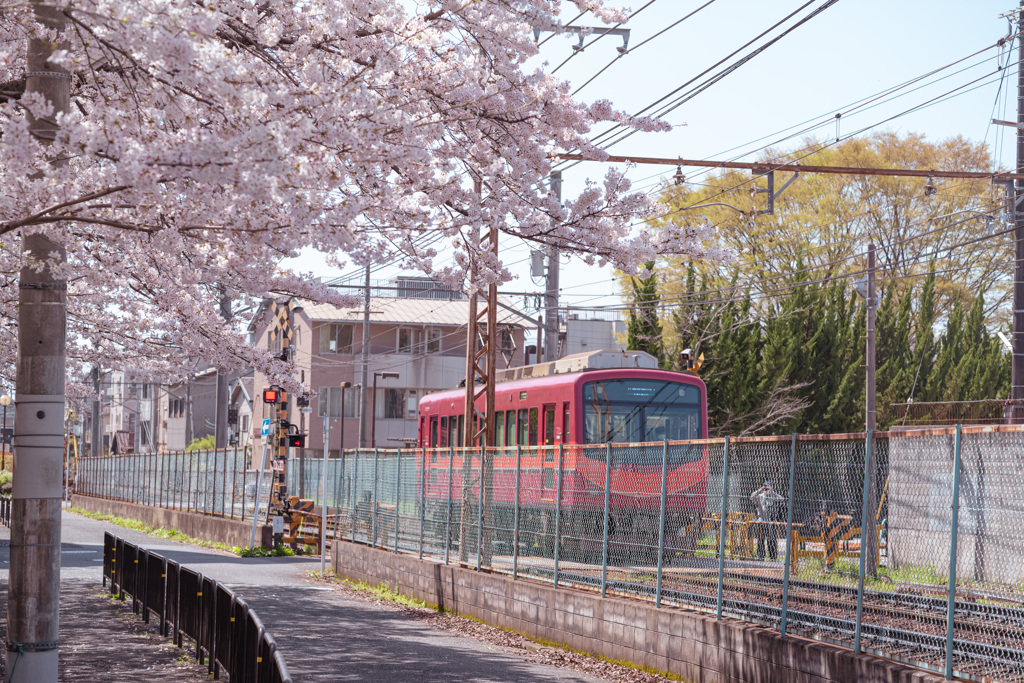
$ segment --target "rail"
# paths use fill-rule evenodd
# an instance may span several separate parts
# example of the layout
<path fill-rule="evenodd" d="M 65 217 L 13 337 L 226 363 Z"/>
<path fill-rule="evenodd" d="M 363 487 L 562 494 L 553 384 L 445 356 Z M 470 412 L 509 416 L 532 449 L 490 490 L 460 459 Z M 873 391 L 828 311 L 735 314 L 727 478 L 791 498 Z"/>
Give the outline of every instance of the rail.
<path fill-rule="evenodd" d="M 104 536 L 103 569 L 103 585 L 109 581 L 110 593 L 122 599 L 131 598 L 133 612 L 139 613 L 147 624 L 152 616 L 160 620 L 160 635 L 171 635 L 179 648 L 183 648 L 187 637 L 194 645 L 194 655 L 201 665 L 205 662 L 214 679 L 218 679 L 222 669 L 232 681 L 259 681 L 269 683 L 291 683 L 292 679 L 274 640 L 253 610 L 229 589 L 211 578 L 128 542 L 107 532 Z"/>

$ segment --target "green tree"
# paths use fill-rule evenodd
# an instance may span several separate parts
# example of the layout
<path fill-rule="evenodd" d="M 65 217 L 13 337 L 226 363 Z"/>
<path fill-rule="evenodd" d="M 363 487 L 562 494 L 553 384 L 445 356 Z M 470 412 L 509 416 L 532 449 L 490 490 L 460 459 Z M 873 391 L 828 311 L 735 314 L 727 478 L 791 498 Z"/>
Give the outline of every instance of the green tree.
<path fill-rule="evenodd" d="M 662 336 L 662 324 L 658 314 L 658 306 L 660 302 L 657 276 L 654 271 L 654 262 L 645 263 L 646 276 L 631 277 L 632 295 L 632 308 L 629 315 L 627 330 L 627 344 L 629 349 L 644 351 L 658 359 L 659 366 L 664 366 L 665 358 Z"/>

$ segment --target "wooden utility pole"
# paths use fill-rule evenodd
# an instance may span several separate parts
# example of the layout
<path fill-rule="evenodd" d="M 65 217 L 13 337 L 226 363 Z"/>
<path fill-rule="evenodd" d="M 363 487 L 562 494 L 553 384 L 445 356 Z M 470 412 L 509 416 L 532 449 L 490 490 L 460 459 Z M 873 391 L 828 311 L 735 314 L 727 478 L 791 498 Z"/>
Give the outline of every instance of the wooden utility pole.
<path fill-rule="evenodd" d="M 58 679 L 61 507 L 64 442 L 66 311 L 67 282 L 54 274 L 51 265 L 63 265 L 67 259 L 63 247 L 41 233 L 29 234 L 22 232 L 23 266 L 20 273 L 18 320 L 18 358 L 16 388 L 16 408 L 15 465 L 12 492 L 7 644 L 7 681 L 22 683 L 55 683 Z M 51 117 L 36 119 L 29 110 L 25 111 L 32 136 L 45 144 L 54 141 L 58 130 L 56 116 L 68 111 L 72 76 L 48 61 L 55 51 L 67 47 L 43 38 L 28 42 L 25 93 L 39 94 L 54 107 Z M 62 9 L 52 3 L 32 2 L 36 21 L 58 35 L 66 27 Z"/>

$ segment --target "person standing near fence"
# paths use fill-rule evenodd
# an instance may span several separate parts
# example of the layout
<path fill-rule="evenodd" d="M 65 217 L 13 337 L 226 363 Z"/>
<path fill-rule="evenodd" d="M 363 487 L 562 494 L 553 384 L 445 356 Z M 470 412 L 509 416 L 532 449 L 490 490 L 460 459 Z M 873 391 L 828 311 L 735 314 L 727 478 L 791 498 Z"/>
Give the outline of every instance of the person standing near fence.
<path fill-rule="evenodd" d="M 778 550 L 778 536 L 775 522 L 777 521 L 782 503 L 785 499 L 773 490 L 771 483 L 766 481 L 761 487 L 753 492 L 750 497 L 755 506 L 757 513 L 757 517 L 754 527 L 757 540 L 757 553 L 760 560 L 764 560 L 767 548 L 769 558 L 773 561 L 777 560 Z"/>

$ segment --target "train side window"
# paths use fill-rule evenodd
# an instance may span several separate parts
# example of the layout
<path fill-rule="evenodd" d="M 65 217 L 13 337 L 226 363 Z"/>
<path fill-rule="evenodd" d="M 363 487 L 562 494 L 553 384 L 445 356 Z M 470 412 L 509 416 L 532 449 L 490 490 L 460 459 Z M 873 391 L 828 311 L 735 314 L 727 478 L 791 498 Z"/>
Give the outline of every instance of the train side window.
<path fill-rule="evenodd" d="M 460 414 L 457 419 L 457 440 L 454 445 L 457 447 L 462 447 L 465 443 L 465 433 L 464 416 Z"/>
<path fill-rule="evenodd" d="M 442 448 L 446 447 L 448 444 L 448 417 L 444 416 L 440 418 L 440 438 L 436 445 Z"/>
<path fill-rule="evenodd" d="M 516 411 L 512 410 L 505 411 L 506 419 L 506 447 L 516 445 L 516 430 L 515 425 Z"/>
<path fill-rule="evenodd" d="M 539 436 L 539 413 L 538 408 L 534 407 L 529 409 L 529 426 L 528 445 L 533 446 L 540 445 Z"/>
<path fill-rule="evenodd" d="M 456 416 L 449 416 L 448 425 L 448 441 L 447 445 L 450 447 L 456 447 L 459 445 L 458 440 L 458 424 Z"/>
<path fill-rule="evenodd" d="M 524 446 L 528 446 L 530 442 L 528 438 L 528 409 L 520 409 L 518 412 L 518 424 L 517 445 Z"/>
<path fill-rule="evenodd" d="M 562 427 L 561 443 L 571 443 L 569 427 L 570 407 L 570 402 L 563 402 Z"/>
<path fill-rule="evenodd" d="M 543 444 L 546 446 L 552 446 L 555 442 L 555 406 L 550 404 L 543 407 L 544 413 L 544 425 Z M 545 459 L 551 460 L 551 456 Z M 548 452 L 548 457 L 552 454 Z"/>
<path fill-rule="evenodd" d="M 504 447 L 505 443 L 505 413 L 499 410 L 495 415 L 495 445 L 498 447 Z"/>

